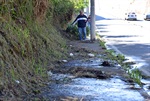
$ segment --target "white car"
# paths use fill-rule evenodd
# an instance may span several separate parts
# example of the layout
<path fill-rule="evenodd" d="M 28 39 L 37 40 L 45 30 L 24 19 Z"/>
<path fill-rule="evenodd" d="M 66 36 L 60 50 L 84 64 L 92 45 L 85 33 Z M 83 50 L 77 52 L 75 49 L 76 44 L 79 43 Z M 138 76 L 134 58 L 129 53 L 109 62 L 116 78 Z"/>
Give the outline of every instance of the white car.
<path fill-rule="evenodd" d="M 144 20 L 150 20 L 150 12 L 145 14 L 144 15 Z"/>
<path fill-rule="evenodd" d="M 137 16 L 135 12 L 128 12 L 130 13 L 125 13 L 125 20 L 137 20 Z"/>

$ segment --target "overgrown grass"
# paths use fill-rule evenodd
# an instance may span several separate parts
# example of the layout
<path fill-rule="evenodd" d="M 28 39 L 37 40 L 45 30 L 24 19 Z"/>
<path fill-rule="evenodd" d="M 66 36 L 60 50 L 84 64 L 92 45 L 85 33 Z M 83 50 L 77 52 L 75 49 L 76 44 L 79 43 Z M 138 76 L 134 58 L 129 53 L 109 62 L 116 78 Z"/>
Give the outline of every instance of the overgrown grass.
<path fill-rule="evenodd" d="M 50 68 L 54 68 L 55 62 L 63 58 L 63 59 L 67 59 L 66 41 L 63 37 L 59 30 L 62 28 L 64 28 L 72 17 L 74 10 L 76 4 L 71 0 L 27 0 L 29 1 L 12 0 L 8 1 L 4 0 L 0 2 L 0 60 L 0 89 L 4 96 L 2 100 L 11 100 L 8 98 L 17 97 L 23 97 L 24 94 L 28 94 L 34 92 L 38 92 L 37 88 L 38 88 L 45 82 L 47 77 L 46 73 Z M 12 100 L 17 100 L 16 98 Z M 77 0 L 82 1 L 84 0 Z"/>
<path fill-rule="evenodd" d="M 107 55 L 108 56 L 104 58 L 107 60 L 111 60 L 115 62 L 115 61 L 123 67 L 121 68 L 124 68 L 127 72 L 128 73 L 130 78 L 132 78 L 135 82 L 141 86 L 142 86 L 141 80 L 142 78 L 141 72 L 137 69 L 132 69 L 132 66 L 130 64 L 126 63 L 123 62 L 126 60 L 124 55 L 123 54 L 119 54 L 115 53 L 115 51 L 114 50 L 110 50 L 106 49 L 105 43 L 104 41 L 100 39 L 100 37 L 97 38 L 100 40 L 100 46 L 105 49 L 107 50 L 105 52 Z"/>
<path fill-rule="evenodd" d="M 1 84 L 0 84 L 2 92 L 4 90 L 6 94 L 4 94 L 5 98 L 10 98 L 12 97 L 8 95 L 13 95 L 15 91 L 14 88 L 18 92 L 18 96 L 23 94 L 26 93 L 30 93 L 30 91 L 34 90 L 41 85 L 41 83 L 45 81 L 45 77 L 47 77 L 47 71 L 49 66 L 51 66 L 52 62 L 59 60 L 61 57 L 66 58 L 66 43 L 61 34 L 57 31 L 55 27 L 54 27 L 48 22 L 47 22 L 43 25 L 41 25 L 37 23 L 33 20 L 34 21 L 29 20 L 32 19 L 25 16 L 26 20 L 22 20 L 26 23 L 25 24 L 16 22 L 18 17 L 20 16 L 14 14 L 12 19 L 11 16 L 7 16 L 8 21 L 6 21 L 4 17 L 1 17 L 1 18 L 3 22 L 1 22 L 0 43 L 0 59 L 1 57 L 0 64 L 0 80 Z M 18 83 L 23 86 L 16 88 L 16 86 Z"/>
<path fill-rule="evenodd" d="M 99 40 L 100 44 L 100 46 L 104 49 L 106 49 L 105 42 L 103 40 Z"/>
<path fill-rule="evenodd" d="M 29 91 L 33 88 L 38 86 L 45 80 L 41 78 L 43 78 L 47 77 L 47 71 L 49 66 L 51 66 L 52 65 L 47 65 L 62 58 L 63 56 L 64 60 L 67 56 L 66 55 L 67 50 L 66 49 L 66 43 L 65 41 L 59 32 L 51 25 L 47 23 L 46 22 L 44 26 L 39 25 L 35 23 L 35 25 L 29 28 L 22 29 L 14 23 L 9 24 L 11 23 L 4 22 L 5 25 L 7 25 L 4 29 L 3 27 L 0 37 L 0 49 L 1 47 L 0 53 L 1 58 L 0 67 L 1 67 L 0 71 L 1 75 L 0 78 L 1 86 L 5 88 L 2 89 L 9 87 L 10 85 L 13 90 L 14 89 L 16 84 L 17 84 L 16 80 L 20 82 L 20 84 L 25 86 L 25 88 L 23 89 L 27 89 Z M 27 90 L 22 90 L 22 93 L 27 91 Z M 14 93 L 9 91 L 11 89 L 8 90 L 9 93 Z M 32 85 L 36 84 L 36 86 Z"/>
<path fill-rule="evenodd" d="M 142 78 L 141 72 L 137 69 L 132 69 L 126 68 L 127 70 L 127 72 L 132 79 L 133 77 L 133 80 L 141 86 L 142 86 L 141 80 Z"/>

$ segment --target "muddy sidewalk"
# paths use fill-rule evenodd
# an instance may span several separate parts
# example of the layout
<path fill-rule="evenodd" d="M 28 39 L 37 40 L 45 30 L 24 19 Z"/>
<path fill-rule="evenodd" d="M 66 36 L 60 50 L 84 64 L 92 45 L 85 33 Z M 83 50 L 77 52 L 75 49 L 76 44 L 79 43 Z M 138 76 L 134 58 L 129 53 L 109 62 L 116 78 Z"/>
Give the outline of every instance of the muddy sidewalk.
<path fill-rule="evenodd" d="M 110 59 L 106 60 L 107 54 L 105 53 L 105 49 L 102 49 L 98 40 L 94 41 L 96 42 L 91 42 L 88 40 L 84 41 L 70 41 L 69 40 L 68 45 L 70 48 L 70 59 L 66 60 L 59 61 L 59 63 L 63 63 L 64 65 L 58 68 L 52 69 L 54 70 L 49 71 L 50 81 L 48 85 L 43 91 L 43 92 L 40 96 L 45 99 L 49 101 L 111 101 L 124 101 L 149 101 L 149 97 L 148 93 L 131 79 L 129 77 L 125 70 L 118 64 L 114 61 Z M 148 90 L 149 90 L 149 85 L 148 87 L 144 87 Z"/>

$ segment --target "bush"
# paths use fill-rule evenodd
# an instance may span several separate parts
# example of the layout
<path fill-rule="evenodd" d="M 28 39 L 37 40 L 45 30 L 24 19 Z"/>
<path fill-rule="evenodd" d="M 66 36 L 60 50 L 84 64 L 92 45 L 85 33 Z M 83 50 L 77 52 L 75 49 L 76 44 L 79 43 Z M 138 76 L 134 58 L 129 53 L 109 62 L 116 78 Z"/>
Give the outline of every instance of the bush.
<path fill-rule="evenodd" d="M 71 38 L 76 39 L 78 39 L 78 27 L 77 26 L 73 26 L 69 25 L 66 30 L 67 33 L 70 34 Z"/>
<path fill-rule="evenodd" d="M 86 33 L 88 37 L 90 33 L 90 29 L 87 25 L 86 30 L 87 33 Z"/>
<path fill-rule="evenodd" d="M 78 33 L 78 29 L 77 25 L 73 26 L 69 25 L 66 30 L 67 33 L 70 34 L 71 38 L 78 39 L 79 37 Z M 89 27 L 86 27 L 86 31 L 88 33 L 86 33 L 88 37 L 90 32 L 90 31 Z"/>

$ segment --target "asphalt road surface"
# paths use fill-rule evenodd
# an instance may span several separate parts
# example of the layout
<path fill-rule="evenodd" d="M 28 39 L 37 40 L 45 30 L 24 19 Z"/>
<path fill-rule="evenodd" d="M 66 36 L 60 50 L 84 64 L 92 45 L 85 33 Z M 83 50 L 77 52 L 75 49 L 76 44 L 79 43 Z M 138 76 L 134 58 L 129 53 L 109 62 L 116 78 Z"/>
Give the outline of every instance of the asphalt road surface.
<path fill-rule="evenodd" d="M 96 1 L 96 30 L 100 36 L 104 37 L 103 38 L 106 42 L 107 47 L 113 49 L 120 54 L 122 54 L 126 56 L 129 60 L 130 61 L 132 61 L 136 63 L 137 64 L 133 66 L 136 68 L 139 68 L 142 72 L 145 75 L 150 77 L 150 30 L 149 25 L 150 27 L 150 21 L 144 21 L 144 20 L 139 18 L 137 21 L 128 21 L 124 20 L 118 16 L 117 16 L 117 13 L 112 13 L 114 12 L 118 12 L 113 10 L 101 8 L 98 5 L 99 2 Z M 118 14 L 119 16 L 121 13 Z"/>

